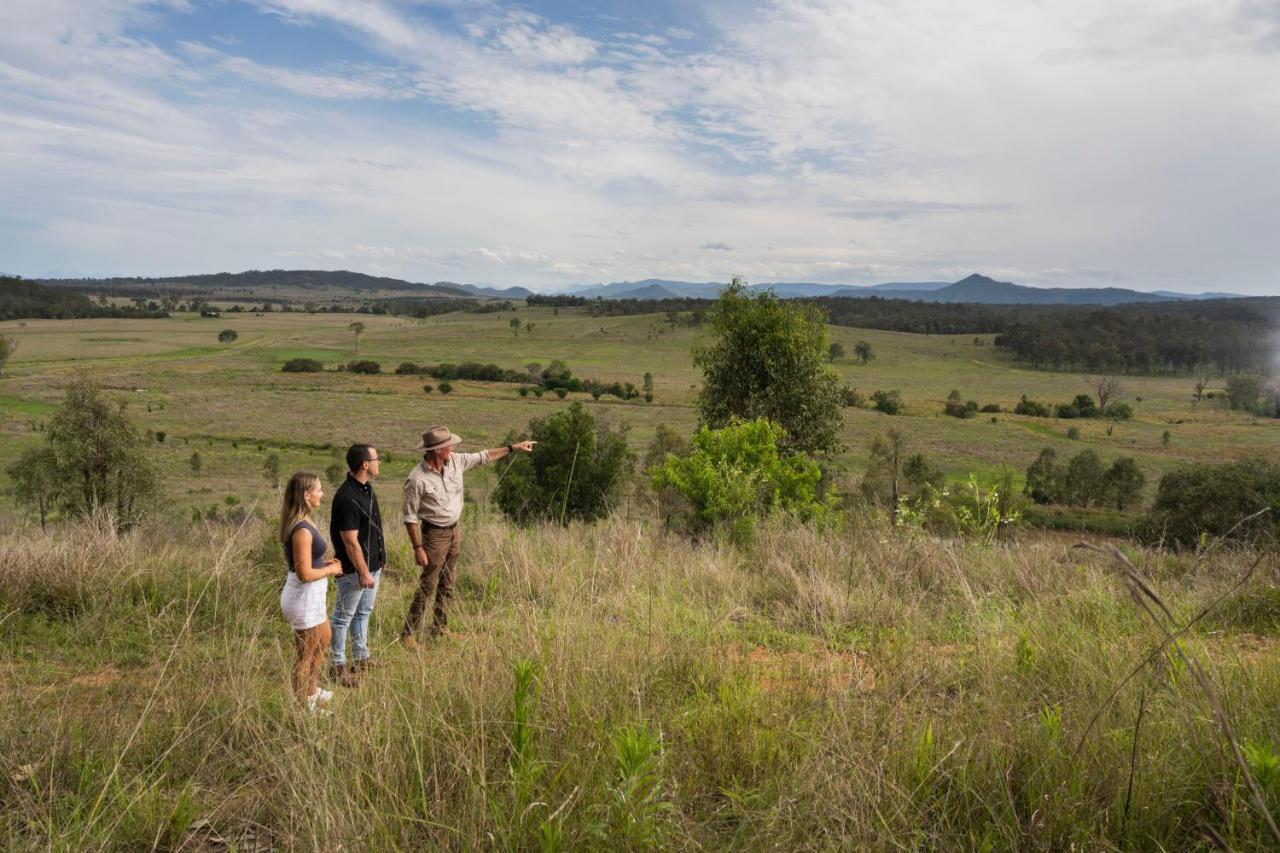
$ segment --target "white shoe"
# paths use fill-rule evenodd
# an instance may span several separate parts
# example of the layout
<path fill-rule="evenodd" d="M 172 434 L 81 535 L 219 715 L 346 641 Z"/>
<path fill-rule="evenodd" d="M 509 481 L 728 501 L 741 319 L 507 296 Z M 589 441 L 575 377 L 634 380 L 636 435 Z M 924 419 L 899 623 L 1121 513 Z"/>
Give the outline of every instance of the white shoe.
<path fill-rule="evenodd" d="M 320 687 L 315 695 L 317 703 L 321 705 L 325 705 L 332 699 L 334 695 L 332 691 L 328 691 Z"/>
<path fill-rule="evenodd" d="M 323 690 L 319 690 L 307 698 L 306 704 L 308 712 L 313 715 L 322 716 L 329 716 L 332 712 L 322 706 L 332 697 L 332 693 Z"/>

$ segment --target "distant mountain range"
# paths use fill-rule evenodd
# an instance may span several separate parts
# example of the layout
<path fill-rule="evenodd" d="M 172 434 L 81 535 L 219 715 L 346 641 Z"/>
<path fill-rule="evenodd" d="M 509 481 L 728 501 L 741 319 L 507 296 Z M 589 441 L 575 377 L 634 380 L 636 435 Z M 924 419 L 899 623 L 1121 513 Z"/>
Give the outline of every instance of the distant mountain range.
<path fill-rule="evenodd" d="M 1239 294 L 1213 292 L 1185 294 L 1166 291 L 1144 292 L 1120 288 L 1042 288 L 1003 282 L 976 273 L 956 282 L 889 282 L 866 286 L 796 282 L 778 282 L 749 285 L 751 291 L 770 289 L 781 298 L 812 298 L 821 297 L 901 299 L 940 303 L 1104 305 L 1231 298 L 1240 298 Z M 279 288 L 326 290 L 449 298 L 525 299 L 533 292 L 522 286 L 503 288 L 443 281 L 428 284 L 341 270 L 251 270 L 242 272 L 144 278 L 60 279 L 37 280 L 42 284 L 85 291 L 155 289 L 169 287 L 225 293 Z M 652 300 L 688 298 L 714 299 L 726 285 L 722 282 L 693 282 L 657 279 L 564 287 L 559 293 L 590 298 Z"/>
<path fill-rule="evenodd" d="M 37 280 L 44 285 L 89 290 L 96 288 L 127 288 L 176 286 L 200 290 L 251 290 L 265 287 L 311 289 L 325 288 L 334 290 L 398 292 L 441 297 L 523 299 L 533 292 L 523 287 L 499 288 L 449 282 L 421 283 L 342 270 L 250 270 L 238 273 L 223 273 L 160 277 L 132 277 Z"/>
<path fill-rule="evenodd" d="M 1227 298 L 1239 298 L 1239 294 L 1219 293 L 1182 294 L 1165 291 L 1152 293 L 1120 288 L 1039 288 L 998 281 L 976 273 L 956 282 L 892 282 L 867 286 L 806 283 L 763 283 L 748 286 L 752 291 L 771 290 L 781 298 L 824 297 L 861 298 L 874 297 L 948 303 L 1062 305 L 1114 305 L 1139 302 L 1159 302 Z M 563 292 L 589 298 L 653 300 L 687 298 L 715 298 L 725 285 L 721 283 L 697 283 L 656 279 L 571 288 Z"/>

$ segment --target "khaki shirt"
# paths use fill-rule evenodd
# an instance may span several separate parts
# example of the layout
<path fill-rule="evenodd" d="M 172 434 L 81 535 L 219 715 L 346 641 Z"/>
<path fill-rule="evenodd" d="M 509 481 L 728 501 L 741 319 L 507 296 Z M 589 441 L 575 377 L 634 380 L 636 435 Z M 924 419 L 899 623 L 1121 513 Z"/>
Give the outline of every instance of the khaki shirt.
<path fill-rule="evenodd" d="M 433 470 L 424 460 L 410 472 L 404 486 L 404 523 L 449 526 L 457 523 L 463 511 L 463 471 L 488 463 L 490 459 L 487 450 L 474 453 L 453 452 L 440 472 Z"/>

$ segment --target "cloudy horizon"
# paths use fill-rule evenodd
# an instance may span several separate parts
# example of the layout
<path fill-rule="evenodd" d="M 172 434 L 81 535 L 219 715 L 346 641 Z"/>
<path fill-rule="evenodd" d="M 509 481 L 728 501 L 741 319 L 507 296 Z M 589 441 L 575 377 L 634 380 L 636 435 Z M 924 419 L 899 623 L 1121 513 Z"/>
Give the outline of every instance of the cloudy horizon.
<path fill-rule="evenodd" d="M 0 10 L 0 269 L 30 277 L 164 275 L 279 268 L 342 269 L 419 281 L 441 280 L 542 289 L 645 278 L 871 284 L 888 281 L 955 281 L 974 271 L 1024 285 L 1279 294 L 1280 4 L 1256 0 L 974 2 L 847 0 L 499 2 L 468 0 L 12 0 Z"/>

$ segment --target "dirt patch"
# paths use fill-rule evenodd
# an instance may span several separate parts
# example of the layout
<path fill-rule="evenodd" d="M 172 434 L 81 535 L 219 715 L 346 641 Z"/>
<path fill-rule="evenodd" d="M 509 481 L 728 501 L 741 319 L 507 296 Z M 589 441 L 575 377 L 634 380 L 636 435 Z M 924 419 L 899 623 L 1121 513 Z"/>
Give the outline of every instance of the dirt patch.
<path fill-rule="evenodd" d="M 72 679 L 71 683 L 77 686 L 93 688 L 102 688 L 121 680 L 124 676 L 118 668 L 109 664 L 92 673 L 83 674 Z"/>

